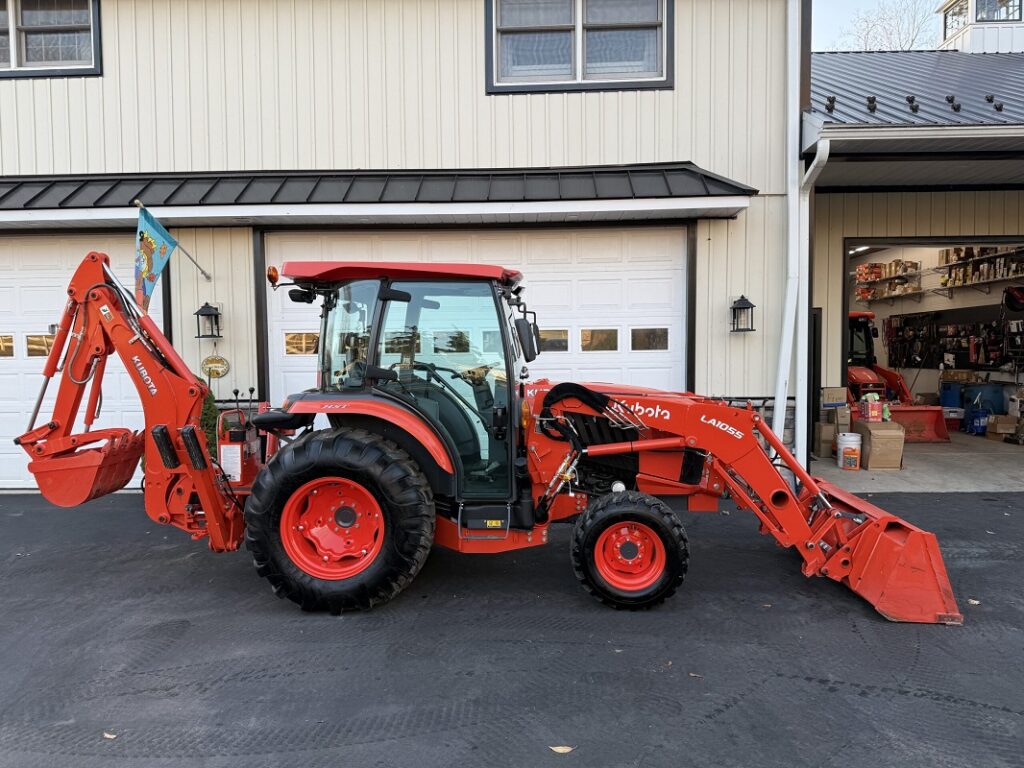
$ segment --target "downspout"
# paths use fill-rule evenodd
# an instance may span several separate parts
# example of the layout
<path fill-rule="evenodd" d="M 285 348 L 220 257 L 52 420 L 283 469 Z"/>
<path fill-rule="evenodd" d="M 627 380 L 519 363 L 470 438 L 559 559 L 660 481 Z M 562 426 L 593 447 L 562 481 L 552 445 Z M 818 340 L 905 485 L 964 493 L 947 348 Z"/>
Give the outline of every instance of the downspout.
<path fill-rule="evenodd" d="M 772 427 L 777 436 L 783 437 L 788 402 L 789 386 L 799 294 L 800 260 L 799 256 L 800 196 L 801 56 L 801 0 L 787 0 L 786 65 L 786 185 L 787 211 L 787 247 L 785 292 L 782 311 Z"/>
<path fill-rule="evenodd" d="M 799 194 L 800 220 L 799 243 L 799 266 L 800 274 L 797 305 L 796 374 L 796 402 L 794 427 L 796 440 L 796 457 L 802 466 L 809 467 L 806 443 L 809 395 L 809 360 L 810 256 L 810 197 L 816 182 L 828 161 L 831 147 L 829 139 L 818 139 L 816 156 L 804 175 Z"/>

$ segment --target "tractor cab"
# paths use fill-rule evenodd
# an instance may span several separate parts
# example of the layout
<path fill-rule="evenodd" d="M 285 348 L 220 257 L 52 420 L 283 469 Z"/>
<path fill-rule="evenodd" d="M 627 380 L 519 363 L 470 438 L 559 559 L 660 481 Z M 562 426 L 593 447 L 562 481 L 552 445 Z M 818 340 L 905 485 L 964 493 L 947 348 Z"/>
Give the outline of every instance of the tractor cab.
<path fill-rule="evenodd" d="M 517 494 L 513 485 L 515 417 L 520 412 L 516 383 L 525 375 L 525 365 L 537 356 L 536 324 L 521 297 L 520 273 L 498 267 L 458 264 L 409 265 L 293 263 L 285 265 L 284 274 L 295 282 L 289 296 L 297 302 L 323 301 L 316 397 L 340 400 L 383 398 L 414 414 L 438 434 L 456 466 L 457 498 L 509 504 Z"/>

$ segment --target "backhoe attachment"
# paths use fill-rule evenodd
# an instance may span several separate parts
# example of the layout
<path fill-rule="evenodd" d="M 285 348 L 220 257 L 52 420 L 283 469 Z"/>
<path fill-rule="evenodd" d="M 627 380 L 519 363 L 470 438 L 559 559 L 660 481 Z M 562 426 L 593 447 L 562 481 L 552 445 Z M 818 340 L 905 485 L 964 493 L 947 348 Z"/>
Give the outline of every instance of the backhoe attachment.
<path fill-rule="evenodd" d="M 210 454 L 199 420 L 207 387 L 192 374 L 151 318 L 141 309 L 111 271 L 106 254 L 91 253 L 81 262 L 68 287 L 68 299 L 43 370 L 43 383 L 26 432 L 15 440 L 31 457 L 30 468 L 45 499 L 59 506 L 72 507 L 126 487 L 144 455 L 146 511 L 154 521 L 182 528 L 197 539 L 208 537 L 211 548 L 220 551 L 237 549 L 243 532 L 242 512 L 236 491 Z M 108 356 L 115 353 L 120 357 L 140 397 L 146 424 L 145 433 L 123 428 L 91 429 L 100 411 L 102 382 Z M 59 374 L 59 387 L 52 417 L 43 424 L 35 426 L 50 381 Z M 82 431 L 76 432 L 76 422 L 87 388 L 89 393 Z M 240 487 L 252 477 L 238 478 Z M 243 465 L 251 471 L 252 461 Z"/>

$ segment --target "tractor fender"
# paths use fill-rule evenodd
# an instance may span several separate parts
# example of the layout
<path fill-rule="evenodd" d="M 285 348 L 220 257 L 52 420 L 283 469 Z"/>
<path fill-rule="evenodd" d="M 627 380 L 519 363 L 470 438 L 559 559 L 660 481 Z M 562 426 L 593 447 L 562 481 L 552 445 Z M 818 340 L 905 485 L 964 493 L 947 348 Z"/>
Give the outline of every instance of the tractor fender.
<path fill-rule="evenodd" d="M 289 405 L 288 410 L 292 413 L 322 413 L 327 415 L 332 427 L 351 427 L 365 429 L 395 443 L 413 458 L 423 471 L 435 493 L 447 496 L 456 496 L 457 459 L 434 428 L 419 415 L 398 405 L 371 399 L 303 398 Z"/>

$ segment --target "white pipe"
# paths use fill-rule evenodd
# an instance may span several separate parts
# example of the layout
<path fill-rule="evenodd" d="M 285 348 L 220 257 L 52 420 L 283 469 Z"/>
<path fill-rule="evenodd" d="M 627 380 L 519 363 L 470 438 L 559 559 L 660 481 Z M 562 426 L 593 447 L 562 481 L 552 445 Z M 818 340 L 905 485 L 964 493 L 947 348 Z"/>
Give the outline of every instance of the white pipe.
<path fill-rule="evenodd" d="M 809 389 L 809 362 L 810 354 L 809 331 L 810 259 L 810 195 L 817 180 L 829 159 L 831 145 L 829 140 L 823 139 L 818 142 L 816 156 L 804 176 L 800 191 L 800 218 L 799 267 L 800 275 L 797 305 L 796 362 L 796 406 L 795 413 L 796 457 L 802 466 L 808 467 L 806 438 L 809 415 L 807 408 Z"/>
<path fill-rule="evenodd" d="M 800 171 L 801 79 L 801 0 L 787 0 L 786 69 L 787 94 L 786 99 L 786 173 L 787 219 L 786 278 L 778 356 L 772 429 L 782 440 L 788 402 L 789 386 L 795 331 L 799 285 Z M 798 445 L 801 436 L 796 434 Z"/>

